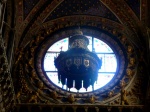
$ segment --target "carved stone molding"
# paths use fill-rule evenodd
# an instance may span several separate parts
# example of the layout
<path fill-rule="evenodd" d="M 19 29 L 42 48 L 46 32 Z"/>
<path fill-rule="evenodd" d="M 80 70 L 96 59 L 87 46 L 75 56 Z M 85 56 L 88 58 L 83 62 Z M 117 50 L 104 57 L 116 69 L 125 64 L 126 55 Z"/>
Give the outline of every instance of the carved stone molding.
<path fill-rule="evenodd" d="M 7 111 L 11 110 L 14 106 L 15 102 L 15 96 L 12 80 L 8 65 L 6 54 L 6 53 L 2 37 L 0 37 L 0 44 L 1 42 L 0 49 L 0 111 Z"/>

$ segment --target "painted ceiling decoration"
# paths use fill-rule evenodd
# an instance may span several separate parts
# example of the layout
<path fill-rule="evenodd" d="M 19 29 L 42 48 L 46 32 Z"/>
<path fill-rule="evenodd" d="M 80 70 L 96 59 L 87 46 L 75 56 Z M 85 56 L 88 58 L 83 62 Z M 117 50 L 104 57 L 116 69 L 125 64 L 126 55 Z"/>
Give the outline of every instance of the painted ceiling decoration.
<path fill-rule="evenodd" d="M 109 19 L 113 21 L 119 22 L 123 23 L 128 21 L 127 20 L 134 20 L 134 19 L 138 22 L 137 16 L 131 17 L 131 19 L 130 18 L 131 15 L 137 15 L 133 13 L 135 13 L 130 7 L 131 6 L 135 6 L 137 8 L 136 6 L 139 6 L 139 2 L 129 1 L 125 1 L 129 3 L 122 2 L 124 1 L 120 1 L 124 4 L 122 8 L 118 6 L 116 8 L 115 4 L 112 3 L 114 2 L 106 2 L 102 0 L 98 0 L 93 3 L 92 1 L 89 1 L 85 3 L 85 1 L 75 1 L 77 0 L 71 1 L 63 0 L 45 1 L 47 0 L 41 1 L 36 1 L 38 0 L 28 2 L 26 0 L 22 2 L 20 1 L 18 5 L 19 5 L 20 9 L 17 10 L 21 11 L 23 11 L 18 14 L 20 14 L 22 13 L 22 17 L 18 18 L 21 22 L 22 19 L 22 24 L 20 28 L 18 27 L 19 32 L 18 36 L 20 37 L 22 35 L 21 39 L 19 43 L 24 40 L 22 40 L 29 30 L 29 29 L 33 29 L 35 24 L 36 25 L 42 27 L 43 22 L 45 21 L 52 20 L 56 18 L 59 18 L 63 16 L 76 15 L 91 15 L 97 17 L 101 17 L 105 19 Z M 125 12 L 123 12 L 125 14 L 123 18 L 122 12 L 122 10 L 125 6 L 126 7 L 128 11 L 128 14 L 125 9 Z M 130 25 L 127 26 L 134 26 L 137 24 L 135 23 L 125 23 Z M 74 12 L 73 13 L 66 9 L 68 7 L 72 9 L 73 9 Z M 57 12 L 60 10 L 64 12 L 59 13 L 60 14 L 59 16 Z M 76 6 L 80 4 L 83 7 L 80 9 L 81 6 Z M 30 7 L 26 10 L 24 9 L 28 7 Z M 23 23 L 23 19 L 24 17 L 25 19 L 24 22 Z M 43 8 L 42 4 L 45 4 Z M 34 18 L 35 14 L 37 16 Z M 129 7 L 128 4 L 131 4 L 130 5 Z M 24 14 L 26 17 L 26 19 L 25 16 L 23 17 Z M 120 8 L 117 10 L 115 9 Z M 138 10 L 136 13 L 139 12 Z M 22 4 L 25 3 L 25 5 Z M 39 13 L 40 11 L 41 13 L 41 14 Z M 92 2 L 92 6 L 91 4 Z M 71 9 L 70 11 L 72 11 Z M 114 15 L 115 13 L 115 17 Z M 139 13 L 138 15 L 140 15 Z M 23 32 L 24 30 L 24 34 Z M 67 4 L 67 7 L 66 6 Z M 111 7 L 112 6 L 114 7 Z M 26 11 L 26 14 L 25 13 Z"/>
<path fill-rule="evenodd" d="M 125 0 L 125 1 L 134 12 L 137 16 L 139 19 L 140 17 L 140 0 Z"/>
<path fill-rule="evenodd" d="M 3 33 L 5 44 L 7 51 L 8 60 L 12 76 L 14 87 L 16 102 L 18 104 L 46 104 L 50 105 L 57 104 L 61 105 L 62 104 L 81 104 L 110 105 L 139 105 L 143 107 L 147 90 L 147 72 L 148 59 L 147 52 L 148 35 L 147 28 L 145 24 L 147 12 L 146 12 L 147 0 L 76 0 L 13 0 L 16 2 L 8 1 L 6 14 L 8 15 L 3 19 L 8 22 L 4 24 Z M 84 34 L 103 41 L 107 43 L 112 48 L 117 60 L 117 69 L 113 78 L 108 84 L 103 87 L 93 91 L 83 93 L 77 92 L 67 91 L 57 86 L 51 81 L 48 78 L 44 69 L 43 60 L 48 48 L 56 42 L 62 39 L 71 37 L 79 26 Z M 5 57 L 1 53 L 0 58 Z M 0 66 L 5 67 L 6 63 Z M 13 8 L 11 4 L 16 4 Z M 15 10 L 8 11 L 14 8 Z M 5 73 L 6 77 L 9 74 Z M 14 14 L 13 11 L 17 11 Z"/>
<path fill-rule="evenodd" d="M 23 8 L 24 12 L 23 16 L 24 14 L 24 19 L 27 17 L 30 12 L 39 1 L 40 0 L 23 0 Z"/>
<path fill-rule="evenodd" d="M 69 1 L 65 0 L 67 1 L 62 2 L 62 4 L 53 11 L 45 21 L 47 21 L 63 16 L 75 14 L 85 14 L 85 15 L 87 14 L 100 16 L 106 18 L 119 22 L 118 20 L 113 13 L 100 2 L 100 0 L 94 1 L 95 2 L 91 1 Z M 31 0 L 33 1 L 28 0 L 24 0 L 23 2 L 24 6 L 23 5 L 24 15 L 24 19 L 25 19 L 34 7 L 39 1 L 37 0 Z M 139 19 L 140 17 L 140 0 L 126 0 L 127 3 L 131 8 L 137 16 Z M 58 12 L 61 11 L 60 15 L 58 15 Z"/>
<path fill-rule="evenodd" d="M 46 22 L 60 17 L 72 15 L 88 15 L 101 17 L 109 19 L 114 21 L 119 22 L 118 20 L 112 12 L 103 4 L 98 0 L 92 1 L 91 0 L 87 1 L 81 0 L 82 1 L 75 0 L 69 1 L 71 0 L 66 0 L 60 4 L 47 18 L 45 21 Z M 60 12 L 62 13 L 59 13 Z"/>

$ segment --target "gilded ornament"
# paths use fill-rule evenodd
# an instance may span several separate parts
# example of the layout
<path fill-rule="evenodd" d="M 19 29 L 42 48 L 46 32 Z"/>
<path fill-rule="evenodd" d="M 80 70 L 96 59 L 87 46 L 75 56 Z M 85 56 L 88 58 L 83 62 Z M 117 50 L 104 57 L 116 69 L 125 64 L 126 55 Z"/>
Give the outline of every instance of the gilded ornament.
<path fill-rule="evenodd" d="M 108 96 L 110 99 L 113 95 L 114 97 L 114 91 L 112 90 L 113 91 L 109 91 Z"/>
<path fill-rule="evenodd" d="M 68 101 L 69 103 L 73 103 L 77 100 L 75 99 L 73 94 L 70 94 L 68 97 Z"/>
<path fill-rule="evenodd" d="M 97 98 L 93 95 L 91 95 L 88 100 L 90 104 L 91 102 L 92 104 L 95 103 L 96 99 Z"/>
<path fill-rule="evenodd" d="M 129 105 L 129 101 L 127 99 L 127 91 L 123 89 L 121 89 L 121 105 Z"/>
<path fill-rule="evenodd" d="M 57 99 L 58 97 L 58 95 L 56 91 L 53 91 L 50 95 L 53 99 Z"/>
<path fill-rule="evenodd" d="M 126 85 L 126 81 L 125 83 L 124 79 L 120 81 L 120 86 L 121 88 L 125 88 Z"/>
<path fill-rule="evenodd" d="M 38 103 L 38 96 L 39 96 L 38 92 L 34 93 L 32 91 L 32 96 L 30 98 L 28 102 L 31 103 Z"/>
<path fill-rule="evenodd" d="M 132 46 L 129 45 L 127 48 L 128 53 L 133 53 L 133 49 Z"/>
<path fill-rule="evenodd" d="M 29 64 L 31 68 L 34 68 L 34 58 L 30 58 L 29 60 Z"/>
<path fill-rule="evenodd" d="M 24 53 L 23 52 L 23 48 L 22 48 L 19 50 L 18 48 L 17 52 L 18 50 L 17 56 L 18 54 L 17 59 L 15 63 L 16 64 L 20 61 Z"/>
<path fill-rule="evenodd" d="M 133 70 L 129 69 L 126 69 L 126 73 L 130 80 L 133 76 Z"/>

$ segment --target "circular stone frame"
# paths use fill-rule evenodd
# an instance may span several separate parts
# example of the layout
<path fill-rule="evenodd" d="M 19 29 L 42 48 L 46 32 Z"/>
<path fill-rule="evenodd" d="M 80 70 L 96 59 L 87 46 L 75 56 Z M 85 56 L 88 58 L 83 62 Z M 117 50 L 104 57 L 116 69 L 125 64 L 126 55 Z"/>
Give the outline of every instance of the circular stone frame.
<path fill-rule="evenodd" d="M 109 45 L 112 49 L 116 55 L 117 63 L 118 66 L 117 67 L 116 73 L 112 80 L 107 84 L 103 87 L 94 91 L 91 92 L 81 93 L 70 92 L 63 89 L 57 86 L 50 81 L 49 80 L 44 70 L 43 63 L 44 57 L 47 50 L 50 46 L 59 40 L 70 36 L 74 33 L 76 29 L 72 28 L 67 29 L 59 31 L 53 34 L 46 37 L 40 46 L 38 46 L 37 51 L 35 55 L 36 56 L 35 60 L 35 64 L 36 70 L 39 76 L 42 80 L 48 87 L 50 89 L 53 91 L 54 89 L 57 93 L 65 95 L 73 94 L 75 96 L 82 97 L 86 97 L 93 94 L 96 95 L 102 94 L 102 93 L 110 91 L 113 87 L 114 88 L 120 84 L 120 80 L 122 80 L 125 75 L 126 70 L 128 66 L 128 54 L 125 47 L 127 47 L 126 46 L 122 44 L 120 38 L 114 36 L 110 34 L 105 31 L 101 31 L 89 28 L 83 28 L 85 27 L 81 28 L 84 35 L 91 35 L 103 41 Z M 129 43 L 128 44 L 129 46 Z"/>

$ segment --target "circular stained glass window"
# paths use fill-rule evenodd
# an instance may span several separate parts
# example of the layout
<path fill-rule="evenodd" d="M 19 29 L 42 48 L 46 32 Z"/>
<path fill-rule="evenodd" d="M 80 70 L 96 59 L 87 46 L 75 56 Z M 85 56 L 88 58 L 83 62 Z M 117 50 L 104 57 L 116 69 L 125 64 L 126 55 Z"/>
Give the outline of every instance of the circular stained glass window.
<path fill-rule="evenodd" d="M 98 57 L 102 59 L 102 66 L 98 73 L 98 78 L 94 85 L 94 90 L 97 90 L 103 87 L 110 82 L 115 75 L 117 67 L 117 61 L 115 53 L 113 51 L 108 44 L 107 44 L 101 40 L 94 37 L 89 36 L 85 36 L 89 39 L 89 43 L 88 48 L 91 52 L 95 52 L 96 53 Z M 46 53 L 44 57 L 44 70 L 46 74 L 50 81 L 56 85 L 57 86 L 65 90 L 67 90 L 69 89 L 65 86 L 61 86 L 63 85 L 58 81 L 58 77 L 57 70 L 55 67 L 54 62 L 54 58 L 58 56 L 60 53 L 60 51 L 67 51 L 69 46 L 69 38 L 65 38 L 56 42 L 51 46 L 49 48 Z M 92 90 L 92 86 L 89 86 L 86 92 L 86 89 L 82 87 L 78 92 L 80 93 L 91 92 Z M 70 89 L 71 92 L 77 92 L 77 91 L 74 87 Z"/>

